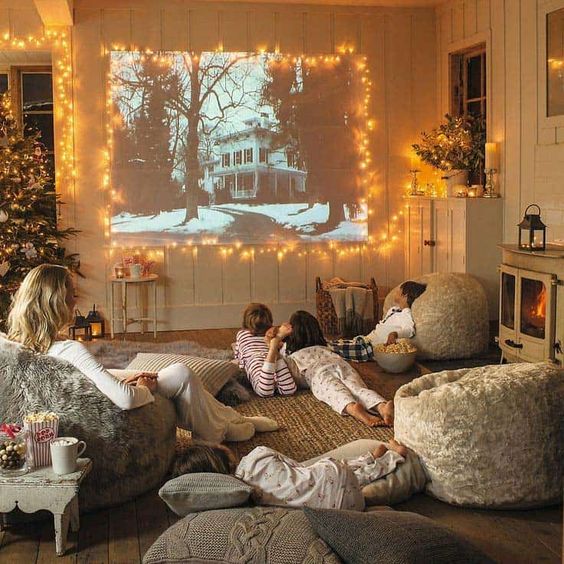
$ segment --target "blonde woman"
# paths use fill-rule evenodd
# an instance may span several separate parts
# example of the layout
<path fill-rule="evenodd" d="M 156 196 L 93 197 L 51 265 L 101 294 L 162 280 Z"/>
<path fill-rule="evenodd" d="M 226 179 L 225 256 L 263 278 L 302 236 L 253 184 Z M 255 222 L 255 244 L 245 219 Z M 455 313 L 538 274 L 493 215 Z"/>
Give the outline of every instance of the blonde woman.
<path fill-rule="evenodd" d="M 172 400 L 176 407 L 178 427 L 191 431 L 195 438 L 215 442 L 248 440 L 257 431 L 272 431 L 278 428 L 277 422 L 265 417 L 244 417 L 232 408 L 222 404 L 206 391 L 198 377 L 188 368 L 181 364 L 172 365 L 156 373 L 133 373 L 129 371 L 106 370 L 90 353 L 82 343 L 65 338 L 63 331 L 72 320 L 75 303 L 73 279 L 68 269 L 61 266 L 44 264 L 35 268 L 28 273 L 14 297 L 8 320 L 8 338 L 36 352 L 63 359 L 73 365 L 95 384 L 97 388 L 117 406 L 123 410 L 135 409 L 154 401 L 153 394 L 158 393 Z"/>

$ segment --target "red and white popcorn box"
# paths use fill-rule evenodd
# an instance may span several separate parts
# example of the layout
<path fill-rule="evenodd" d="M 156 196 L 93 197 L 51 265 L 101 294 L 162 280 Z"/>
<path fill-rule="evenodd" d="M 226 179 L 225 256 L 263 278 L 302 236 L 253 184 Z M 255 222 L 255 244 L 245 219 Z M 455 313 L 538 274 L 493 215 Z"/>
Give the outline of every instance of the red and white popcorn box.
<path fill-rule="evenodd" d="M 24 428 L 27 434 L 27 442 L 28 464 L 32 467 L 36 468 L 51 465 L 50 442 L 58 436 L 59 418 L 55 413 L 47 412 L 41 412 L 28 415 L 24 419 Z"/>

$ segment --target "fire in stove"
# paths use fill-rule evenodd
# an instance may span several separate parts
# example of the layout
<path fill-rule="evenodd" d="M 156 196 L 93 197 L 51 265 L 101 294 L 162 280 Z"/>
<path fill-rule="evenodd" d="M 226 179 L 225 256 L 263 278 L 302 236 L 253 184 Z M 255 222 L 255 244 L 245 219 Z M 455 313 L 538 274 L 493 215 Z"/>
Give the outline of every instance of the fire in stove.
<path fill-rule="evenodd" d="M 521 332 L 530 336 L 542 339 L 546 338 L 545 337 L 547 294 L 545 285 L 541 281 L 522 278 L 522 285 L 521 308 Z"/>

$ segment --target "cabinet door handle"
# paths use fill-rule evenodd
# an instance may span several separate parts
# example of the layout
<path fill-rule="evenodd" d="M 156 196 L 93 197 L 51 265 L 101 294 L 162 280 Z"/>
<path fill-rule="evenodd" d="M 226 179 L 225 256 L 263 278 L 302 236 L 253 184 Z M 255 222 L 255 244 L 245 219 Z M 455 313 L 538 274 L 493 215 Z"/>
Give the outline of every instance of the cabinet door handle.
<path fill-rule="evenodd" d="M 423 246 L 427 246 L 434 247 L 436 245 L 436 241 L 432 240 L 424 240 L 423 244 L 425 245 Z"/>
<path fill-rule="evenodd" d="M 522 349 L 523 348 L 523 344 L 516 343 L 512 340 L 510 339 L 506 339 L 505 342 L 506 345 L 512 348 L 518 349 Z"/>

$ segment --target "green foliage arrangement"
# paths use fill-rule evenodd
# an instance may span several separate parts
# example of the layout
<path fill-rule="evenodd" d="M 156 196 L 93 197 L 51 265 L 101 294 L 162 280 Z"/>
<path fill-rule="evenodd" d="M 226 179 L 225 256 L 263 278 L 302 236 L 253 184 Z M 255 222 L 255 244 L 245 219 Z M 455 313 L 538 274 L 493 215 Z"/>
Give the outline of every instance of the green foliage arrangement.
<path fill-rule="evenodd" d="M 420 157 L 422 161 L 442 171 L 459 170 L 477 171 L 483 168 L 485 144 L 486 138 L 484 118 L 471 116 L 457 117 L 447 114 L 443 123 L 429 132 L 421 132 L 421 142 L 412 145 L 415 152 Z"/>

